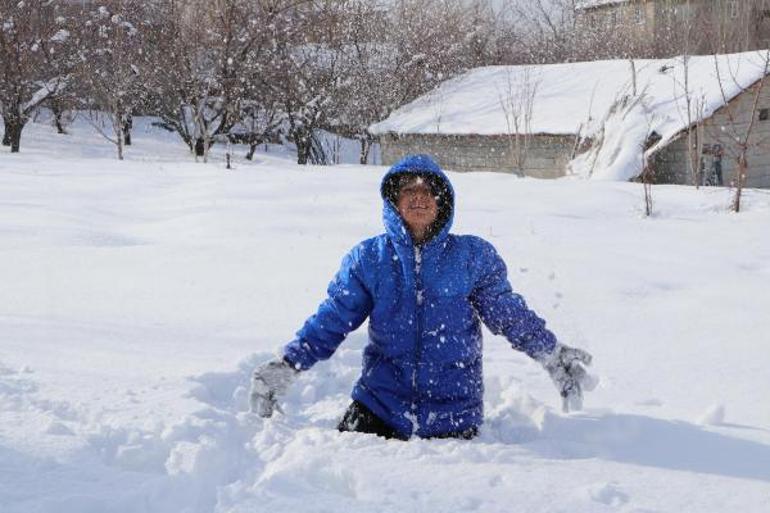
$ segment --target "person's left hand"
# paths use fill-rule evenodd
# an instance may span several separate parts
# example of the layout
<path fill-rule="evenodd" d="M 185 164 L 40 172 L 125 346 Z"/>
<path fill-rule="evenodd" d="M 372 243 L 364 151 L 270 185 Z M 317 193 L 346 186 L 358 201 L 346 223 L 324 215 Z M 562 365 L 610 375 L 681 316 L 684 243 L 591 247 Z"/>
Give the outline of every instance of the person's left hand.
<path fill-rule="evenodd" d="M 583 390 L 589 391 L 596 387 L 596 379 L 587 372 L 584 367 L 591 364 L 592 356 L 586 351 L 557 343 L 554 349 L 550 354 L 544 355 L 538 359 L 547 371 L 555 384 L 562 398 L 562 408 L 565 413 L 571 410 L 582 410 Z"/>

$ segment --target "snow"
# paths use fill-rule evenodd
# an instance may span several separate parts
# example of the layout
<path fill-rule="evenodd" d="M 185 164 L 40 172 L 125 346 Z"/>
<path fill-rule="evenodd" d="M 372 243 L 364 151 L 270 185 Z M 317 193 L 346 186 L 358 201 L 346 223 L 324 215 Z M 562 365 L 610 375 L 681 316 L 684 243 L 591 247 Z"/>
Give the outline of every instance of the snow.
<path fill-rule="evenodd" d="M 562 135 L 592 132 L 618 98 L 632 93 L 631 65 L 627 59 L 559 64 L 519 66 L 493 66 L 477 68 L 443 83 L 434 90 L 395 111 L 385 120 L 370 127 L 372 133 L 465 135 L 469 134 L 498 135 L 510 133 L 502 104 L 530 89 L 535 89 L 530 129 L 525 133 Z M 638 91 L 646 91 L 650 99 L 650 112 L 657 118 L 652 128 L 665 138 L 678 132 L 687 126 L 686 92 L 684 86 L 685 58 L 680 56 L 669 59 L 635 60 Z M 762 76 L 765 58 L 762 51 L 717 56 L 726 98 L 731 99 Z M 687 58 L 690 87 L 690 98 L 703 100 L 703 118 L 707 117 L 724 104 L 713 56 L 691 56 Z"/>
<path fill-rule="evenodd" d="M 479 234 L 494 243 L 508 263 L 511 281 L 564 342 L 592 351 L 600 386 L 586 397 L 584 412 L 566 415 L 543 369 L 487 332 L 485 340 L 486 422 L 478 439 L 398 442 L 334 430 L 358 373 L 367 328 L 355 331 L 332 358 L 300 376 L 283 404 L 286 415 L 263 421 L 245 413 L 249 372 L 271 358 L 316 307 L 344 252 L 361 239 L 382 232 L 378 183 L 386 168 L 351 165 L 302 168 L 272 148 L 226 171 L 222 149 L 214 150 L 209 164 L 196 163 L 173 135 L 150 127 L 148 118 L 135 118 L 134 144 L 119 163 L 113 149 L 79 120 L 67 136 L 42 123 L 25 128 L 19 155 L 0 148 L 0 509 L 5 513 L 124 513 L 297 511 L 670 512 L 766 512 L 770 506 L 770 378 L 767 346 L 770 266 L 770 193 L 749 189 L 743 214 L 728 213 L 729 189 L 655 186 L 655 218 L 642 218 L 643 193 L 639 184 L 572 180 L 541 181 L 491 173 L 450 174 L 458 196 L 455 232 Z"/>
<path fill-rule="evenodd" d="M 605 117 L 600 135 L 601 141 L 591 146 L 591 148 L 568 163 L 567 168 L 570 173 L 587 178 L 626 181 L 638 176 L 643 170 L 647 162 L 646 158 L 659 148 L 663 147 L 677 133 L 673 130 L 669 131 L 667 139 L 658 143 L 648 152 L 643 151 L 645 143 L 657 124 L 658 119 L 651 109 L 649 96 L 645 91 L 635 97 L 628 97 L 618 104 L 618 109 L 610 113 Z M 590 136 L 598 141 L 597 133 L 600 130 L 594 130 Z M 698 119 L 696 114 L 691 119 Z"/>
<path fill-rule="evenodd" d="M 719 403 L 714 405 L 710 406 L 699 420 L 699 423 L 704 424 L 709 424 L 716 425 L 723 424 L 725 420 L 725 407 Z"/>
<path fill-rule="evenodd" d="M 579 10 L 584 9 L 590 9 L 610 5 L 622 4 L 629 3 L 628 0 L 579 0 L 575 2 L 575 8 Z"/>
<path fill-rule="evenodd" d="M 32 97 L 25 103 L 21 107 L 21 111 L 26 113 L 29 112 L 45 100 L 50 96 L 64 90 L 69 82 L 69 78 L 65 76 L 66 77 L 57 77 L 44 82 L 39 82 L 35 85 L 39 87 L 39 89 L 33 93 Z"/>
<path fill-rule="evenodd" d="M 519 133 L 571 135 L 594 139 L 604 131 L 607 140 L 601 148 L 595 146 L 593 152 L 581 155 L 567 166 L 567 173 L 594 179 L 625 181 L 637 176 L 643 168 L 643 147 L 650 134 L 657 133 L 661 139 L 644 154 L 645 159 L 665 146 L 692 123 L 708 118 L 721 107 L 760 79 L 766 71 L 767 52 L 746 52 L 716 56 L 681 56 L 669 59 L 635 60 L 636 92 L 633 88 L 631 61 L 617 60 L 531 66 L 495 66 L 478 68 L 442 84 L 434 90 L 397 110 L 385 120 L 370 127 L 372 133 L 467 135 L 471 134 L 500 135 L 516 133 L 513 116 L 519 114 Z M 614 108 L 624 97 L 633 99 L 625 109 Z M 527 98 L 532 98 L 531 120 L 526 124 Z"/>
<path fill-rule="evenodd" d="M 54 42 L 61 43 L 65 42 L 70 36 L 70 32 L 64 29 L 59 29 L 50 39 L 50 41 Z"/>
<path fill-rule="evenodd" d="M 588 125 L 583 135 L 595 140 L 604 139 L 603 144 L 596 144 L 587 152 L 578 156 L 567 165 L 570 173 L 586 177 L 608 180 L 628 180 L 640 175 L 650 157 L 677 137 L 687 127 L 709 117 L 726 103 L 755 83 L 769 70 L 770 52 L 765 51 L 728 55 L 697 57 L 679 57 L 658 67 L 656 73 L 650 77 L 650 63 L 644 62 L 645 69 L 637 73 L 638 83 L 636 93 L 627 90 L 620 95 L 616 95 L 617 108 L 611 107 L 600 121 Z M 645 151 L 645 144 L 654 132 L 661 139 Z M 661 76 L 670 78 L 669 86 Z M 666 86 L 671 88 L 667 95 Z"/>

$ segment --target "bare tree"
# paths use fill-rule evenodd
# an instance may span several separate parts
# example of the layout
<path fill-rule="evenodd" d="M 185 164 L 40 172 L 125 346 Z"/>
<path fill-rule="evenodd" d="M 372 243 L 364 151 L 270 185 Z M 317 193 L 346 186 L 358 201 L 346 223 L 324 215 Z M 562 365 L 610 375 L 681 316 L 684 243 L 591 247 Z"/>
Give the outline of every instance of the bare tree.
<path fill-rule="evenodd" d="M 616 13 L 609 7 L 585 10 L 577 0 L 508 0 L 504 4 L 510 21 L 508 29 L 512 33 L 508 36 L 513 44 L 508 45 L 509 52 L 506 59 L 509 64 L 534 64 L 583 60 L 594 60 L 606 58 L 651 57 L 655 41 L 648 35 L 644 24 L 638 22 L 647 20 L 643 17 L 638 21 L 635 16 L 618 16 L 617 13 L 626 13 L 634 6 L 623 6 Z"/>
<path fill-rule="evenodd" d="M 239 142 L 247 144 L 249 148 L 245 158 L 251 161 L 258 146 L 276 140 L 282 132 L 285 118 L 279 105 L 274 105 L 264 102 L 253 102 L 243 101 L 241 105 L 238 124 L 234 127 L 229 136 L 230 142 Z"/>
<path fill-rule="evenodd" d="M 473 67 L 499 63 L 500 19 L 486 0 L 461 1 L 457 0 L 376 0 L 368 2 L 348 0 L 345 4 L 345 24 L 340 28 L 343 32 L 343 76 L 330 105 L 329 130 L 359 140 L 361 146 L 360 161 L 365 164 L 373 139 L 366 129 L 373 123 L 382 120 L 398 107 L 433 89 L 441 82 Z M 442 109 L 442 104 L 438 101 L 435 108 Z"/>
<path fill-rule="evenodd" d="M 728 70 L 721 69 L 718 56 L 714 55 L 714 64 L 726 115 L 729 121 L 719 132 L 725 131 L 728 138 L 724 147 L 728 155 L 736 162 L 736 174 L 734 182 L 735 190 L 732 203 L 732 210 L 740 213 L 741 207 L 742 194 L 746 184 L 750 167 L 748 155 L 752 149 L 766 142 L 758 139 L 753 136 L 758 110 L 759 102 L 770 67 L 770 50 L 763 51 L 762 76 L 750 89 L 753 95 L 748 121 L 738 119 L 735 106 L 730 102 L 725 90 L 725 84 L 729 80 L 741 90 L 743 90 L 735 77 L 735 70 L 730 69 L 730 60 L 725 60 Z M 725 72 L 729 75 L 725 77 Z"/>
<path fill-rule="evenodd" d="M 576 42 L 581 31 L 578 21 L 576 0 L 507 0 L 503 5 L 503 14 L 508 23 L 509 39 L 518 42 L 514 45 L 508 45 L 508 54 L 505 59 L 509 64 L 528 63 L 562 62 L 575 59 L 578 48 Z"/>
<path fill-rule="evenodd" d="M 498 91 L 500 105 L 506 121 L 507 133 L 511 163 L 516 173 L 520 176 L 525 176 L 525 167 L 531 141 L 533 110 L 540 81 L 532 73 L 530 67 L 524 67 L 520 73 L 514 75 L 510 68 L 507 69 L 502 91 Z"/>
<path fill-rule="evenodd" d="M 666 71 L 671 73 L 675 95 L 682 95 L 684 99 L 683 109 L 679 102 L 676 103 L 679 116 L 683 123 L 687 128 L 686 136 L 687 152 L 687 167 L 691 182 L 696 188 L 702 185 L 703 179 L 701 171 L 701 157 L 703 146 L 703 123 L 705 112 L 705 99 L 702 94 L 697 95 L 692 83 L 691 68 L 691 55 L 685 54 L 680 57 L 682 74 L 680 78 L 676 73 L 676 69 Z"/>
<path fill-rule="evenodd" d="M 661 136 L 651 128 L 655 118 L 649 110 L 646 110 L 647 137 L 643 144 L 640 152 L 641 162 L 641 172 L 638 178 L 642 182 L 644 193 L 645 216 L 650 218 L 653 214 L 654 205 L 653 198 L 653 186 L 657 180 L 654 163 L 650 161 L 650 157 L 647 152 L 661 140 Z"/>

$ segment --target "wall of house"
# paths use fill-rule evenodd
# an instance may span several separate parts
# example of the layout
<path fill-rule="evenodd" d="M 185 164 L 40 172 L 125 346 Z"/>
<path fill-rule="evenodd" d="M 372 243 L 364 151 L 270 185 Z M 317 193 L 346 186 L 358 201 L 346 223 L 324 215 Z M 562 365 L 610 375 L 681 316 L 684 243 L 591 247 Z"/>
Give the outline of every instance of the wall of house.
<path fill-rule="evenodd" d="M 707 151 L 703 158 L 707 170 L 711 167 L 712 157 L 708 152 L 708 148 L 716 144 L 721 145 L 724 151 L 722 162 L 724 185 L 734 184 L 736 178 L 738 149 L 733 137 L 744 138 L 752 117 L 752 110 L 757 87 L 739 96 L 704 123 L 703 142 Z M 770 188 L 770 79 L 760 91 L 759 101 L 749 142 L 750 149 L 747 153 L 748 171 L 746 187 Z M 671 143 L 656 156 L 655 164 L 657 181 L 665 183 L 692 184 L 687 159 L 687 138 L 684 134 L 678 140 Z M 759 120 L 761 109 L 767 109 L 767 120 Z"/>
<path fill-rule="evenodd" d="M 664 149 L 657 153 L 652 164 L 655 169 L 655 183 L 680 184 L 692 184 L 687 157 L 687 139 L 686 135 L 667 145 Z"/>
<path fill-rule="evenodd" d="M 646 38 L 654 44 L 654 57 L 665 57 L 684 52 L 685 47 L 694 54 L 726 53 L 767 48 L 770 43 L 770 2 L 763 0 L 631 0 L 627 2 L 605 5 L 579 11 L 578 21 L 585 27 L 615 27 L 623 32 L 623 38 Z M 635 46 L 622 45 L 625 52 Z M 687 36 L 687 26 L 691 30 Z M 642 51 L 645 46 L 638 46 Z"/>
<path fill-rule="evenodd" d="M 579 11 L 577 18 L 578 23 L 583 30 L 600 30 L 604 29 L 621 30 L 623 39 L 631 38 L 646 39 L 652 38 L 655 30 L 656 17 L 655 0 L 633 0 L 616 4 L 607 4 Z"/>
<path fill-rule="evenodd" d="M 736 167 L 736 158 L 737 148 L 730 135 L 732 132 L 740 137 L 745 135 L 751 121 L 753 105 L 757 87 L 739 96 L 727 107 L 721 110 L 707 122 L 704 139 L 706 143 L 719 143 L 726 148 L 724 163 L 727 178 L 734 179 Z M 761 90 L 757 107 L 757 111 L 754 115 L 754 122 L 749 141 L 750 149 L 747 154 L 747 159 L 749 166 L 747 187 L 770 187 L 770 81 L 766 81 Z M 763 120 L 759 119 L 762 109 L 766 109 L 767 119 Z"/>
<path fill-rule="evenodd" d="M 386 135 L 380 138 L 382 161 L 384 165 L 391 165 L 408 154 L 425 153 L 433 156 L 443 168 L 458 171 L 485 171 L 517 173 L 509 138 L 505 136 L 481 136 L 477 135 L 459 136 L 433 135 Z M 530 137 L 529 146 L 524 163 L 524 175 L 539 178 L 555 178 L 564 176 L 566 163 L 570 160 L 575 140 L 573 136 L 553 136 L 539 135 Z"/>
<path fill-rule="evenodd" d="M 649 25 L 654 21 L 655 9 L 655 0 L 631 0 L 626 2 L 621 2 L 614 4 L 607 4 L 601 5 L 580 11 L 578 17 L 581 22 L 596 26 L 597 24 L 614 25 L 621 25 L 629 27 Z"/>
<path fill-rule="evenodd" d="M 763 17 L 763 11 L 761 7 L 762 0 L 698 0 L 693 23 L 694 31 L 693 38 L 695 42 L 694 47 L 699 54 L 739 52 L 761 48 L 762 44 L 759 31 Z"/>

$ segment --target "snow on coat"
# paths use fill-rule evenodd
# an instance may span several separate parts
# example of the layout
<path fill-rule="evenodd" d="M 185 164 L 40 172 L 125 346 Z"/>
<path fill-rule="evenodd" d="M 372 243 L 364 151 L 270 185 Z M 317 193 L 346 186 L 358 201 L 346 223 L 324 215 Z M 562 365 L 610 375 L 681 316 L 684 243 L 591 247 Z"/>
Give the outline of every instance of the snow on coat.
<path fill-rule="evenodd" d="M 551 352 L 556 342 L 554 335 L 545 328 L 545 322 L 529 309 L 522 297 L 511 290 L 504 262 L 490 243 L 476 236 L 450 234 L 454 210 L 454 191 L 447 177 L 433 160 L 423 155 L 405 157 L 390 169 L 382 180 L 383 215 L 386 233 L 361 242 L 344 257 L 340 270 L 328 287 L 328 297 L 285 348 L 284 357 L 298 369 L 308 369 L 318 361 L 329 358 L 347 335 L 369 318 L 369 342 L 364 350 L 362 374 L 351 396 L 361 402 L 403 436 L 431 437 L 479 426 L 483 420 L 482 342 L 481 320 L 493 333 L 505 335 L 514 348 L 525 352 L 533 357 Z M 388 196 L 387 186 L 394 177 L 405 173 L 423 177 L 442 186 L 444 193 L 439 202 L 445 221 L 430 240 L 420 245 L 414 244 L 405 224 Z"/>

